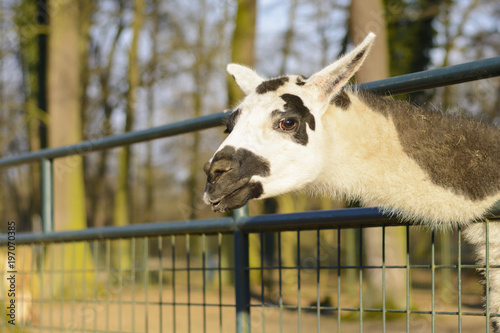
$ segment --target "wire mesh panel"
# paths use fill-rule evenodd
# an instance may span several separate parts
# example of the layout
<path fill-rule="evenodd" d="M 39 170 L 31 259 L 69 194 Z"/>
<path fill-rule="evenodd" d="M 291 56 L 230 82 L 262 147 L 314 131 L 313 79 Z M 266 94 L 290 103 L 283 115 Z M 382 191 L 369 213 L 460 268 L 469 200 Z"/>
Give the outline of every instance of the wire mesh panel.
<path fill-rule="evenodd" d="M 490 331 L 490 317 L 499 315 L 485 310 L 483 297 L 488 308 L 489 275 L 500 266 L 487 258 L 486 264 L 476 264 L 472 248 L 463 241 L 461 231 L 429 231 L 417 226 L 381 223 L 369 226 L 325 227 L 309 230 L 290 230 L 290 226 L 277 231 L 253 231 L 241 234 L 249 237 L 243 244 L 244 254 L 234 250 L 233 233 L 200 234 L 177 234 L 141 237 L 95 238 L 83 241 L 42 241 L 19 244 L 16 248 L 17 264 L 15 275 L 16 326 L 9 324 L 8 312 L 2 318 L 1 327 L 4 332 L 164 332 L 229 332 L 249 330 L 253 332 L 451 332 Z M 6 309 L 9 303 L 10 273 L 6 268 L 0 278 L 2 308 Z M 249 325 L 238 323 L 238 313 L 242 308 L 249 312 Z M 245 256 L 243 269 L 248 277 L 240 275 L 235 267 L 241 255 Z M 3 245 L 1 259 L 6 263 L 8 247 Z M 485 241 L 490 231 L 485 223 Z"/>
<path fill-rule="evenodd" d="M 380 228 L 330 229 L 253 234 L 250 253 L 260 251 L 260 261 L 251 262 L 249 267 L 252 293 L 251 308 L 252 332 L 343 332 L 466 332 L 477 331 L 486 332 L 490 330 L 488 317 L 494 315 L 483 309 L 483 278 L 477 270 L 486 266 L 475 265 L 471 248 L 463 243 L 460 231 L 434 232 L 411 226 L 393 226 Z M 269 239 L 274 238 L 275 245 Z"/>
<path fill-rule="evenodd" d="M 63 243 L 44 243 L 20 245 L 16 249 L 18 266 L 16 274 L 16 325 L 8 324 L 8 318 L 3 317 L 0 326 L 2 332 L 59 332 L 222 332 L 235 330 L 234 290 L 229 282 L 234 279 L 232 264 L 228 265 L 221 260 L 222 243 L 230 236 L 217 235 L 201 235 L 167 236 L 98 240 Z M 2 290 L 8 290 L 6 270 L 1 271 Z M 6 307 L 9 298 L 6 293 L 2 293 L 2 308 Z"/>

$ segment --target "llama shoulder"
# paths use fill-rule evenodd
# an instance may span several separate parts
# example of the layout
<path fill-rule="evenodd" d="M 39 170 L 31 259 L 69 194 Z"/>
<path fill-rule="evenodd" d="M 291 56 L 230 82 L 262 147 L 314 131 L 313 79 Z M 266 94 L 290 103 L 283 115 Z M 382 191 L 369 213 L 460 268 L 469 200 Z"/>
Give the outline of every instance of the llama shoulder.
<path fill-rule="evenodd" d="M 388 97 L 382 97 L 366 91 L 347 91 L 345 95 L 341 96 L 341 101 L 332 101 L 336 104 L 349 105 L 345 109 L 348 113 L 350 108 L 361 107 L 375 113 L 383 115 L 394 128 L 397 134 L 398 140 L 405 154 L 415 161 L 429 176 L 436 185 L 452 189 L 457 193 L 474 200 L 480 200 L 500 192 L 500 129 L 469 117 L 453 115 L 432 110 Z"/>

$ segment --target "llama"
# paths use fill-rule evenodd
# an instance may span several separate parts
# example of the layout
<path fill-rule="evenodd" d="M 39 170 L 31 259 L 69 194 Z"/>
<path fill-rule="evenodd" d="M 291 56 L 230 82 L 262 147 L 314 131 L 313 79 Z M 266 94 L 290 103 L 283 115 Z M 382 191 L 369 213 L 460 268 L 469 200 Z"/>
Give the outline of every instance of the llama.
<path fill-rule="evenodd" d="M 447 115 L 365 91 L 359 91 L 346 85 L 362 64 L 374 41 L 375 35 L 370 33 L 361 44 L 340 59 L 308 78 L 294 74 L 265 80 L 252 69 L 236 64 L 229 64 L 227 69 L 246 96 L 226 120 L 228 136 L 203 169 L 208 176 L 203 198 L 217 213 L 240 207 L 252 199 L 261 199 L 303 189 L 344 197 L 378 205 L 385 211 L 407 220 L 434 228 L 465 227 L 465 238 L 477 247 L 478 262 L 484 263 L 484 223 L 476 223 L 500 198 L 500 129 L 468 118 Z M 490 312 L 500 312 L 500 279 L 490 273 Z M 490 223 L 490 263 L 500 259 L 500 228 Z M 500 318 L 494 317 L 493 324 L 500 323 Z"/>

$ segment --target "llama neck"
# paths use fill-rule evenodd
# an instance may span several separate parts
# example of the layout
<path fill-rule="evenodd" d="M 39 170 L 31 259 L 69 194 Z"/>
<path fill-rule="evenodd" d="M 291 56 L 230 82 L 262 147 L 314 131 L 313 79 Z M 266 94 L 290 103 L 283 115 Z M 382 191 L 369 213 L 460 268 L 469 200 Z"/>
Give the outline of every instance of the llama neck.
<path fill-rule="evenodd" d="M 364 203 L 395 208 L 403 217 L 446 224 L 466 223 L 479 217 L 500 198 L 500 156 L 498 150 L 500 139 L 500 133 L 475 122 L 464 121 L 423 110 L 407 104 L 371 95 L 361 96 L 355 92 L 346 92 L 342 102 L 343 107 L 330 107 L 323 119 L 329 134 L 326 145 L 330 151 L 325 170 L 319 182 L 335 193 L 344 195 L 351 198 L 360 198 Z M 483 161 L 483 165 L 471 166 L 451 165 L 453 159 L 468 160 L 470 165 L 476 163 L 470 155 L 472 150 L 480 153 L 478 159 Z M 479 131 L 484 133 L 484 138 L 475 141 L 471 135 Z M 453 149 L 463 150 L 462 156 L 449 156 L 456 153 Z M 472 185 L 468 187 L 463 182 L 473 181 Z M 486 164 L 484 156 L 488 156 L 491 162 Z M 484 171 L 493 167 L 493 172 Z M 481 146 L 480 142 L 485 142 L 485 146 Z M 484 181 L 489 185 L 483 186 Z M 437 140 L 440 136 L 445 138 Z"/>

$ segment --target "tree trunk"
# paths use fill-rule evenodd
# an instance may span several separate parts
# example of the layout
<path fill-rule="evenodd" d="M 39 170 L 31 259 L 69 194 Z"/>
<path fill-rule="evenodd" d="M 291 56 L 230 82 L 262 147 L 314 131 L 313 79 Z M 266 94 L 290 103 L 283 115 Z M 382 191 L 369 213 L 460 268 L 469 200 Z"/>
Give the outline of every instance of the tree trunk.
<path fill-rule="evenodd" d="M 43 140 L 45 147 L 41 143 L 40 129 L 46 125 L 46 112 L 47 108 L 46 101 L 46 71 L 47 67 L 46 56 L 47 51 L 46 47 L 47 37 L 46 33 L 41 33 L 36 36 L 30 35 L 20 39 L 20 53 L 19 59 L 22 68 L 24 104 L 28 146 L 30 151 L 36 151 L 46 147 L 46 138 Z M 19 183 L 12 189 L 17 192 L 19 188 L 28 188 L 28 201 L 25 205 L 25 200 L 15 200 L 15 204 L 23 213 L 19 215 L 20 231 L 31 231 L 38 226 L 32 225 L 35 220 L 39 220 L 41 208 L 40 183 L 40 164 L 31 165 L 28 174 L 20 177 L 29 179 L 28 183 L 21 187 Z M 16 17 L 17 29 L 20 35 L 29 25 L 38 24 L 47 28 L 46 2 L 42 1 L 35 3 L 23 0 L 17 9 Z M 25 17 L 32 17 L 35 21 L 26 21 Z M 5 180 L 10 183 L 10 179 Z"/>
<path fill-rule="evenodd" d="M 357 83 L 362 83 L 389 77 L 389 57 L 386 25 L 384 8 L 382 0 L 376 0 L 368 2 L 359 0 L 353 0 L 351 4 L 350 31 L 353 42 L 358 45 L 371 30 L 377 35 L 377 39 L 363 65 L 356 75 Z M 382 265 L 384 259 L 384 263 L 397 264 L 405 263 L 406 235 L 404 228 L 387 228 L 385 237 L 386 241 L 383 245 L 382 230 L 364 230 L 363 235 L 363 248 L 366 260 L 364 265 Z M 397 307 L 404 307 L 406 301 L 400 296 L 406 293 L 406 278 L 404 270 L 386 270 L 386 286 L 389 281 L 391 286 L 385 290 L 387 304 L 391 304 Z M 378 270 L 367 270 L 363 273 L 367 279 L 367 286 L 364 306 L 380 306 L 382 302 L 382 273 Z M 382 255 L 385 245 L 385 256 Z"/>
<path fill-rule="evenodd" d="M 360 0 L 352 0 L 351 5 L 351 13 L 349 25 L 352 42 L 356 45 L 360 43 L 366 36 L 370 32 L 374 32 L 377 36 L 375 43 L 372 47 L 369 54 L 360 70 L 356 74 L 356 80 L 360 83 L 389 77 L 389 63 L 387 33 L 385 18 L 384 8 L 382 0 L 374 0 L 369 2 Z"/>
<path fill-rule="evenodd" d="M 195 56 L 195 61 L 192 68 L 194 87 L 192 94 L 193 111 L 193 118 L 201 117 L 203 105 L 203 99 L 206 89 L 206 77 L 205 73 L 212 59 L 208 59 L 206 55 L 205 44 L 207 42 L 205 33 L 206 25 L 205 13 L 207 12 L 207 5 L 206 1 L 201 1 L 199 10 L 203 13 L 200 17 L 198 22 L 198 36 L 196 44 L 194 48 Z M 200 196 L 200 192 L 198 178 L 200 174 L 201 167 L 200 162 L 199 150 L 201 135 L 199 131 L 195 131 L 192 135 L 193 140 L 191 146 L 190 174 L 187 183 L 188 191 L 189 219 L 192 220 L 198 217 L 198 207 Z M 200 248 L 200 243 L 196 237 L 191 240 L 191 249 L 197 254 Z"/>
<path fill-rule="evenodd" d="M 295 33 L 294 24 L 296 16 L 297 8 L 298 4 L 298 0 L 292 0 L 290 4 L 288 15 L 288 26 L 283 37 L 284 43 L 281 51 L 282 53 L 282 60 L 280 68 L 280 75 L 286 74 L 287 68 L 287 63 L 292 50 L 293 41 Z"/>
<path fill-rule="evenodd" d="M 135 0 L 135 17 L 132 25 L 133 35 L 129 53 L 128 83 L 129 87 L 127 94 L 126 116 L 124 132 L 131 131 L 134 123 L 136 102 L 137 89 L 140 84 L 140 78 L 138 56 L 138 43 L 144 19 L 144 0 Z M 130 146 L 126 146 L 121 149 L 119 157 L 117 187 L 114 200 L 114 217 L 113 221 L 115 226 L 122 226 L 130 224 L 130 209 L 132 201 L 130 195 L 130 171 L 131 151 Z M 131 265 L 130 252 L 130 244 L 126 241 L 119 252 L 116 248 L 114 252 L 114 264 L 121 269 L 126 270 L 130 269 Z M 121 252 L 121 255 L 117 255 Z"/>
<path fill-rule="evenodd" d="M 103 193 L 109 186 L 105 178 L 107 170 L 107 165 L 109 153 L 108 150 L 103 150 L 99 155 L 97 163 L 97 171 L 93 175 L 89 177 L 91 180 L 89 200 L 89 220 L 92 221 L 94 227 L 104 226 L 108 216 L 111 221 L 113 219 L 104 212 L 102 219 L 98 218 L 100 211 L 106 212 L 105 207 L 112 205 L 112 200 L 103 194 Z M 115 106 L 110 104 L 109 98 L 111 91 L 110 81 L 111 73 L 111 69 L 115 55 L 119 39 L 124 29 L 123 16 L 123 6 L 121 6 L 118 15 L 120 18 L 116 34 L 112 42 L 111 50 L 109 52 L 107 63 L 102 65 L 100 72 L 99 79 L 101 87 L 101 102 L 103 105 L 104 119 L 101 131 L 103 138 L 112 135 L 111 117 Z"/>
<path fill-rule="evenodd" d="M 257 7 L 256 0 L 238 0 L 238 7 L 236 17 L 236 26 L 233 34 L 232 45 L 231 61 L 248 66 L 254 66 L 254 60 L 255 28 L 256 23 Z M 235 105 L 244 95 L 232 78 L 228 82 L 228 105 Z"/>
<path fill-rule="evenodd" d="M 50 9 L 51 13 L 49 47 L 48 102 L 50 117 L 49 143 L 51 147 L 73 144 L 82 140 L 80 102 L 81 95 L 80 64 L 81 64 L 79 38 L 80 20 L 79 1 L 66 1 L 52 1 Z M 83 229 L 87 227 L 86 222 L 85 193 L 83 175 L 82 156 L 75 155 L 54 160 L 54 229 L 58 231 Z M 72 269 L 92 271 L 93 265 L 90 250 L 81 243 L 76 243 L 72 245 L 51 245 L 45 266 L 55 272 L 65 269 Z M 81 292 L 75 285 L 90 284 L 94 277 L 92 273 L 64 276 L 54 273 L 53 278 L 54 294 L 77 295 Z M 56 266 L 52 267 L 50 261 Z M 87 281 L 83 282 L 84 277 Z"/>
<path fill-rule="evenodd" d="M 147 83 L 147 92 L 148 96 L 147 101 L 147 124 L 148 128 L 153 127 L 155 94 L 154 93 L 154 89 L 156 81 L 156 75 L 155 75 L 158 59 L 158 52 L 157 48 L 160 25 L 159 0 L 152 0 L 152 16 L 150 19 L 153 23 L 151 38 L 152 41 L 151 50 L 152 55 L 149 63 L 148 70 L 152 72 L 149 75 L 150 79 Z M 154 200 L 154 180 L 153 163 L 152 148 L 153 142 L 149 141 L 147 144 L 146 160 L 144 168 L 145 168 L 145 192 L 146 200 L 145 204 L 144 217 L 146 221 L 151 222 L 155 221 Z"/>

